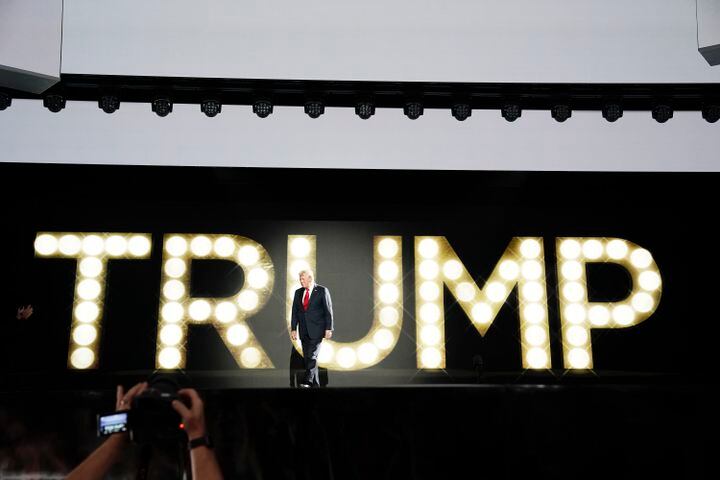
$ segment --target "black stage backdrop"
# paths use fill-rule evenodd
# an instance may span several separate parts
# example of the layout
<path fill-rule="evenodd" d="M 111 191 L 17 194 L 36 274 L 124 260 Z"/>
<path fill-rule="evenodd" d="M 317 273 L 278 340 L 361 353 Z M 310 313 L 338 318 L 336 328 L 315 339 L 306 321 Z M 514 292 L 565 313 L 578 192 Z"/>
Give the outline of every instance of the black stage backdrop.
<path fill-rule="evenodd" d="M 384 361 L 360 372 L 322 372 L 328 386 L 419 386 L 411 400 L 400 390 L 381 388 L 320 398 L 314 407 L 345 402 L 352 411 L 325 409 L 327 419 L 312 425 L 324 431 L 326 458 L 296 478 L 310 477 L 314 467 L 347 478 L 366 478 L 372 472 L 409 478 L 430 478 L 431 466 L 446 465 L 451 473 L 484 468 L 473 452 L 484 451 L 487 468 L 568 478 L 593 467 L 595 474 L 635 475 L 647 472 L 702 473 L 705 455 L 695 441 L 710 407 L 702 400 L 714 381 L 718 339 L 718 261 L 716 225 L 718 174 L 676 173 L 516 172 L 336 170 L 0 164 L 2 282 L 2 386 L 7 404 L 17 406 L 46 390 L 98 391 L 97 396 L 73 401 L 78 410 L 97 408 L 117 382 L 130 383 L 146 377 L 154 368 L 163 235 L 167 233 L 221 233 L 248 236 L 265 246 L 275 265 L 275 287 L 269 303 L 248 322 L 277 368 L 271 371 L 239 369 L 213 328 L 197 325 L 189 328 L 187 369 L 197 386 L 216 393 L 231 388 L 248 388 L 248 397 L 232 392 L 209 403 L 219 408 L 231 398 L 255 398 L 254 407 L 223 407 L 224 420 L 252 432 L 263 430 L 256 418 L 271 410 L 278 414 L 268 421 L 279 428 L 299 428 L 286 404 L 280 392 L 264 396 L 253 387 L 287 387 L 291 347 L 285 323 L 285 279 L 288 233 L 317 235 L 317 280 L 333 292 L 337 341 L 353 341 L 366 332 L 372 319 L 372 235 L 402 235 L 405 315 L 401 340 Z M 480 287 L 513 236 L 544 237 L 553 370 L 540 372 L 522 370 L 515 292 L 483 339 L 446 290 L 447 369 L 421 372 L 416 366 L 413 236 L 445 235 Z M 554 239 L 564 237 L 622 237 L 652 251 L 664 281 L 660 306 L 649 319 L 632 328 L 592 331 L 594 371 L 573 373 L 562 368 Z M 152 233 L 153 251 L 150 260 L 110 261 L 99 366 L 95 371 L 69 371 L 67 361 L 76 261 L 34 258 L 33 241 L 38 231 Z M 221 262 L 194 261 L 193 295 L 230 294 L 243 283 L 242 272 Z M 601 265 L 589 269 L 590 300 L 622 299 L 629 286 L 624 270 Z M 278 440 L 267 436 L 250 446 L 257 471 L 270 472 L 300 468 L 297 459 L 272 459 L 270 443 Z M 373 441 L 401 446 L 370 464 L 346 459 L 342 449 L 371 453 Z M 478 383 L 501 390 L 449 389 L 443 395 L 425 393 L 428 385 Z M 16 307 L 26 302 L 35 305 L 34 316 L 24 323 L 13 320 Z M 228 455 L 224 468 L 249 475 L 253 468 L 234 464 Z M 361 431 L 356 440 L 343 439 L 342 428 Z M 485 369 L 479 377 L 472 361 L 481 354 Z M 448 422 L 431 414 L 435 400 Z M 461 434 L 469 443 L 456 439 L 453 429 L 465 422 Z M 415 422 L 427 422 L 422 432 L 413 430 Z M 516 385 L 532 385 L 542 389 L 526 391 Z M 360 427 L 372 424 L 376 437 Z M 541 390 L 549 385 L 566 390 Z M 376 413 L 368 420 L 367 407 Z"/>

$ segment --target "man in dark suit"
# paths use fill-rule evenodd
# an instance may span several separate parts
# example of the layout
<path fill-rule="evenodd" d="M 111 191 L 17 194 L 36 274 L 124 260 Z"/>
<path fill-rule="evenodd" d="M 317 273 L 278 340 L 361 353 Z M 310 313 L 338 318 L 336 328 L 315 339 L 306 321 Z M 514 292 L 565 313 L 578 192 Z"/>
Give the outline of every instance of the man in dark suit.
<path fill-rule="evenodd" d="M 331 297 L 328 289 L 324 286 L 315 284 L 313 272 L 309 270 L 302 270 L 299 275 L 302 287 L 296 290 L 293 301 L 291 323 L 291 336 L 294 342 L 297 338 L 299 329 L 303 353 L 305 369 L 305 379 L 300 383 L 300 387 L 319 387 L 317 360 L 322 340 L 331 338 L 333 330 L 333 318 Z"/>

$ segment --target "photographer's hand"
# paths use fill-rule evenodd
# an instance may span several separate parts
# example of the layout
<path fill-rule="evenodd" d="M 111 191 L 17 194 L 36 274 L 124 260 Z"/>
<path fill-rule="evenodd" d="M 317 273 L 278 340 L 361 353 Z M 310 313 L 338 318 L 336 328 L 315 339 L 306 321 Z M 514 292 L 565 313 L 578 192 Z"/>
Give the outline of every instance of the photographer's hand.
<path fill-rule="evenodd" d="M 85 480 L 100 479 L 104 478 L 109 470 L 119 459 L 123 450 L 127 445 L 128 433 L 118 433 L 112 435 L 108 438 L 65 478 L 68 480 Z M 147 388 L 147 382 L 143 382 L 135 385 L 125 394 L 122 385 L 117 385 L 116 396 L 116 411 L 122 411 L 129 410 L 132 402 L 132 399 Z"/>
<path fill-rule="evenodd" d="M 26 305 L 28 306 L 23 306 L 18 308 L 16 315 L 16 319 L 21 320 L 27 320 L 33 314 L 34 310 L 32 305 Z"/>
<path fill-rule="evenodd" d="M 195 389 L 182 389 L 177 392 L 181 397 L 189 401 L 189 408 L 182 402 L 176 399 L 172 403 L 172 407 L 181 415 L 189 441 L 207 435 L 203 402 Z M 211 480 L 222 480 L 223 477 L 213 450 L 205 446 L 199 446 L 191 450 L 192 478 L 196 479 Z"/>

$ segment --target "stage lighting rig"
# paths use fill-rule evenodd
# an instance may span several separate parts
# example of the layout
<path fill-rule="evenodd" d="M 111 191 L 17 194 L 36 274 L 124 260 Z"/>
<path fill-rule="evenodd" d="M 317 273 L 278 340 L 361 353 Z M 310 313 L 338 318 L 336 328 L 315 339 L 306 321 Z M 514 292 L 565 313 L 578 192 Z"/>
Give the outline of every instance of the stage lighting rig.
<path fill-rule="evenodd" d="M 214 117 L 221 112 L 222 105 L 219 101 L 211 99 L 201 101 L 201 110 L 206 116 L 210 117 Z"/>
<path fill-rule="evenodd" d="M 570 118 L 572 114 L 572 110 L 569 105 L 565 104 L 556 104 L 551 109 L 551 114 L 552 118 L 559 122 L 563 122 Z"/>
<path fill-rule="evenodd" d="M 265 118 L 273 113 L 273 104 L 268 100 L 257 100 L 253 105 L 253 111 L 257 116 L 261 118 Z"/>
<path fill-rule="evenodd" d="M 4 93 L 0 92 L 0 110 L 4 110 L 10 106 L 12 102 L 12 100 L 10 96 Z"/>
<path fill-rule="evenodd" d="M 156 113 L 159 117 L 164 117 L 171 113 L 173 109 L 173 104 L 172 100 L 167 97 L 157 97 L 152 102 L 152 111 Z"/>
<path fill-rule="evenodd" d="M 501 116 L 511 123 L 521 117 L 522 111 L 521 107 L 517 104 L 513 103 L 509 103 L 502 106 L 501 111 Z"/>
<path fill-rule="evenodd" d="M 673 110 L 670 106 L 663 104 L 658 104 L 653 107 L 652 112 L 652 118 L 656 120 L 659 123 L 664 123 L 673 117 Z"/>
<path fill-rule="evenodd" d="M 472 110 L 469 104 L 465 103 L 455 103 L 451 108 L 451 115 L 459 121 L 463 121 L 467 119 L 472 114 Z"/>
<path fill-rule="evenodd" d="M 702 118 L 706 120 L 706 121 L 710 123 L 714 123 L 720 120 L 720 105 L 716 104 L 712 105 L 704 105 L 702 108 Z"/>
<path fill-rule="evenodd" d="M 64 109 L 66 105 L 66 100 L 64 96 L 55 94 L 51 94 L 43 97 L 43 104 L 46 108 L 52 112 L 57 113 Z"/>
<path fill-rule="evenodd" d="M 105 113 L 110 114 L 116 112 L 120 107 L 120 101 L 118 97 L 114 95 L 104 95 L 99 99 L 98 104 L 99 108 L 103 110 Z"/>
<path fill-rule="evenodd" d="M 323 103 L 319 101 L 309 101 L 305 103 L 304 108 L 305 113 L 312 118 L 317 118 L 323 114 L 325 108 Z"/>
<path fill-rule="evenodd" d="M 404 114 L 412 120 L 418 119 L 424 112 L 424 108 L 422 103 L 416 101 L 412 101 L 405 104 L 404 109 Z"/>
<path fill-rule="evenodd" d="M 355 109 L 355 113 L 362 119 L 368 119 L 375 114 L 375 106 L 373 103 L 365 101 L 367 102 L 361 102 L 356 105 Z"/>
<path fill-rule="evenodd" d="M 607 103 L 602 108 L 602 116 L 609 122 L 614 122 L 623 116 L 623 110 L 622 106 L 616 103 Z"/>

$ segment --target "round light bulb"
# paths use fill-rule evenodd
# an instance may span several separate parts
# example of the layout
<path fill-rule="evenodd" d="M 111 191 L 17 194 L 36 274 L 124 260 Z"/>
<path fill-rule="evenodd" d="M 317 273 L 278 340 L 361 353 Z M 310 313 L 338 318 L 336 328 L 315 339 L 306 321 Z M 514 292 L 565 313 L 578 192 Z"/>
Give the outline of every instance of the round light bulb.
<path fill-rule="evenodd" d="M 653 262 L 652 256 L 648 250 L 640 248 L 634 250 L 631 254 L 630 259 L 632 265 L 637 268 L 643 269 L 649 267 Z"/>
<path fill-rule="evenodd" d="M 607 307 L 602 305 L 595 305 L 590 308 L 588 312 L 588 319 L 592 325 L 600 327 L 605 326 L 609 323 L 610 317 L 610 313 Z"/>
<path fill-rule="evenodd" d="M 98 256 L 102 254 L 105 248 L 103 238 L 97 235 L 89 235 L 82 239 L 82 249 L 83 253 L 89 256 Z"/>
<path fill-rule="evenodd" d="M 227 340 L 234 346 L 239 346 L 244 344 L 248 340 L 249 336 L 249 332 L 248 328 L 244 325 L 237 324 L 232 326 L 227 330 L 226 335 Z"/>
<path fill-rule="evenodd" d="M 247 311 L 251 311 L 257 308 L 259 303 L 259 298 L 256 292 L 249 290 L 240 293 L 238 300 L 238 304 L 242 310 Z"/>
<path fill-rule="evenodd" d="M 337 362 L 340 367 L 347 369 L 351 368 L 355 365 L 356 361 L 356 354 L 354 349 L 350 347 L 343 347 L 338 351 L 337 356 Z"/>
<path fill-rule="evenodd" d="M 521 272 L 524 279 L 529 280 L 535 280 L 539 279 L 542 275 L 542 267 L 540 263 L 536 260 L 528 260 L 523 262 Z"/>
<path fill-rule="evenodd" d="M 388 260 L 381 263 L 378 268 L 378 273 L 381 279 L 386 282 L 395 280 L 398 277 L 399 271 L 398 265 L 394 262 Z"/>
<path fill-rule="evenodd" d="M 161 316 L 164 322 L 171 323 L 175 323 L 180 321 L 183 317 L 184 313 L 184 309 L 182 305 L 176 302 L 170 302 L 163 305 L 161 312 Z"/>
<path fill-rule="evenodd" d="M 420 265 L 420 275 L 423 279 L 430 280 L 435 279 L 438 275 L 440 270 L 439 265 L 436 261 L 432 260 L 424 260 Z"/>
<path fill-rule="evenodd" d="M 433 258 L 437 256 L 439 250 L 439 246 L 436 240 L 430 238 L 426 238 L 419 242 L 418 248 L 420 255 L 424 258 Z"/>
<path fill-rule="evenodd" d="M 222 302 L 217 305 L 215 311 L 215 315 L 218 320 L 223 323 L 228 323 L 235 320 L 237 317 L 238 311 L 236 306 L 233 303 L 225 301 L 227 302 Z"/>
<path fill-rule="evenodd" d="M 124 256 L 127 252 L 128 248 L 128 244 L 126 239 L 119 235 L 112 235 L 105 240 L 105 250 L 108 255 L 117 257 Z"/>
<path fill-rule="evenodd" d="M 588 333 L 587 329 L 582 327 L 583 326 L 575 325 L 569 328 L 566 333 L 566 338 L 569 344 L 578 347 L 586 344 L 588 340 Z"/>
<path fill-rule="evenodd" d="M 390 238 L 385 238 L 378 243 L 378 253 L 384 258 L 392 258 L 396 256 L 399 250 L 398 242 L 394 239 Z"/>
<path fill-rule="evenodd" d="M 300 258 L 304 258 L 310 255 L 311 247 L 310 241 L 306 238 L 300 237 L 292 240 L 290 245 L 290 249 L 292 256 Z"/>
<path fill-rule="evenodd" d="M 264 288 L 268 284 L 269 278 L 268 272 L 264 268 L 260 267 L 256 267 L 251 270 L 248 275 L 247 281 L 250 286 L 255 289 L 260 289 Z"/>
<path fill-rule="evenodd" d="M 80 347 L 73 351 L 71 355 L 70 362 L 73 367 L 77 369 L 84 369 L 89 368 L 93 364 L 95 357 L 94 353 L 90 348 L 84 347 Z"/>
<path fill-rule="evenodd" d="M 474 305 L 471 312 L 472 321 L 476 323 L 485 324 L 489 323 L 493 318 L 493 312 L 492 308 L 486 302 L 481 302 Z"/>
<path fill-rule="evenodd" d="M 527 362 L 530 368 L 535 369 L 539 369 L 548 368 L 548 357 L 544 349 L 536 347 L 528 350 L 526 356 Z"/>
<path fill-rule="evenodd" d="M 173 347 L 164 347 L 160 352 L 158 358 L 161 368 L 166 369 L 174 369 L 178 367 L 181 361 L 181 356 L 180 352 L 177 348 Z"/>
<path fill-rule="evenodd" d="M 603 253 L 603 245 L 599 240 L 595 239 L 589 239 L 584 242 L 582 247 L 583 255 L 587 258 L 593 260 L 599 259 Z"/>
<path fill-rule="evenodd" d="M 90 278 L 94 278 L 99 276 L 102 272 L 103 268 L 103 264 L 101 260 L 97 258 L 93 257 L 86 257 L 80 262 L 79 267 L 80 272 L 83 277 Z"/>
<path fill-rule="evenodd" d="M 373 337 L 373 341 L 376 346 L 382 350 L 386 350 L 392 347 L 394 342 L 395 338 L 393 334 L 390 330 L 382 328 L 376 331 Z"/>
<path fill-rule="evenodd" d="M 433 303 L 425 303 L 420 309 L 420 316 L 421 320 L 425 323 L 436 323 L 440 319 L 441 313 L 440 309 L 437 304 Z"/>
<path fill-rule="evenodd" d="M 51 255 L 57 252 L 58 246 L 58 242 L 55 236 L 48 234 L 42 234 L 37 237 L 34 243 L 35 251 L 41 255 Z"/>
<path fill-rule="evenodd" d="M 589 368 L 590 358 L 588 353 L 585 349 L 579 348 L 573 348 L 568 354 L 568 359 L 570 364 L 573 369 L 584 369 Z"/>
<path fill-rule="evenodd" d="M 423 344 L 428 345 L 436 345 L 440 342 L 441 336 L 441 332 L 435 325 L 429 325 L 422 327 L 420 336 Z"/>
<path fill-rule="evenodd" d="M 260 257 L 260 253 L 256 247 L 249 245 L 245 245 L 239 249 L 238 254 L 238 260 L 241 265 L 247 266 L 251 266 L 258 262 Z M 295 275 L 297 276 L 297 272 Z"/>
<path fill-rule="evenodd" d="M 562 256 L 566 259 L 573 259 L 578 258 L 582 250 L 580 243 L 576 240 L 572 239 L 566 239 L 561 242 L 560 247 L 560 252 Z"/>
<path fill-rule="evenodd" d="M 84 346 L 90 345 L 96 340 L 97 336 L 97 331 L 95 327 L 91 325 L 87 324 L 77 325 L 73 331 L 73 340 L 76 344 Z"/>
<path fill-rule="evenodd" d="M 439 368 L 441 364 L 442 358 L 440 352 L 437 348 L 433 347 L 427 347 L 429 348 L 424 348 L 421 354 L 421 361 L 423 368 Z"/>
<path fill-rule="evenodd" d="M 165 264 L 164 270 L 166 274 L 170 277 L 174 278 L 178 278 L 182 277 L 185 273 L 187 268 L 185 261 L 180 258 L 170 258 Z"/>
<path fill-rule="evenodd" d="M 213 249 L 216 255 L 224 258 L 232 256 L 234 254 L 236 246 L 232 238 L 225 236 L 223 236 L 216 239 L 213 245 Z"/>
<path fill-rule="evenodd" d="M 456 286 L 455 291 L 456 296 L 459 300 L 464 302 L 468 302 L 474 299 L 476 295 L 476 291 L 474 286 L 468 282 L 462 282 Z"/>
<path fill-rule="evenodd" d="M 204 236 L 197 236 L 192 239 L 190 245 L 190 249 L 193 255 L 200 257 L 205 257 L 209 255 L 213 247 L 212 242 L 208 237 Z"/>
<path fill-rule="evenodd" d="M 393 327 L 397 325 L 400 317 L 397 308 L 389 306 L 381 308 L 379 315 L 380 323 L 387 327 Z"/>
<path fill-rule="evenodd" d="M 128 242 L 128 249 L 131 255 L 137 257 L 144 257 L 149 254 L 151 249 L 151 245 L 150 241 L 146 236 L 140 235 L 132 236 Z"/>
<path fill-rule="evenodd" d="M 609 258 L 616 260 L 624 259 L 627 255 L 629 249 L 628 248 L 627 242 L 619 239 L 615 239 L 608 242 L 606 248 Z"/>
<path fill-rule="evenodd" d="M 486 286 L 487 292 L 487 298 L 491 301 L 495 303 L 502 302 L 506 297 L 508 293 L 505 285 L 499 282 L 491 282 Z"/>
<path fill-rule="evenodd" d="M 94 322 L 98 318 L 100 311 L 98 306 L 95 302 L 89 301 L 78 303 L 78 305 L 75 308 L 74 313 L 75 317 L 79 322 L 88 323 Z"/>
<path fill-rule="evenodd" d="M 455 260 L 447 260 L 443 265 L 443 273 L 445 277 L 451 280 L 457 280 L 462 274 L 463 270 L 463 266 L 459 261 Z"/>
<path fill-rule="evenodd" d="M 181 340 L 183 335 L 182 330 L 178 325 L 174 324 L 171 324 L 163 326 L 160 332 L 160 336 L 161 342 L 165 345 L 173 346 L 178 344 Z"/>
<path fill-rule="evenodd" d="M 60 238 L 58 245 L 59 251 L 63 254 L 69 256 L 73 256 L 78 254 L 81 248 L 81 241 L 79 237 L 75 235 L 65 235 Z"/>
<path fill-rule="evenodd" d="M 166 241 L 165 248 L 168 253 L 172 256 L 180 256 L 184 255 L 187 251 L 187 241 L 183 237 L 177 236 L 173 236 Z"/>
<path fill-rule="evenodd" d="M 523 308 L 523 316 L 526 322 L 535 324 L 542 322 L 545 318 L 545 310 L 541 304 L 537 303 L 528 303 Z"/>
<path fill-rule="evenodd" d="M 516 261 L 510 260 L 505 260 L 500 263 L 499 272 L 502 278 L 509 281 L 517 279 L 520 269 Z"/>
<path fill-rule="evenodd" d="M 208 301 L 204 300 L 194 300 L 190 305 L 188 311 L 190 318 L 195 321 L 203 321 L 208 319 L 211 313 L 212 309 Z"/>
<path fill-rule="evenodd" d="M 248 347 L 243 350 L 240 357 L 241 363 L 247 368 L 255 368 L 260 365 L 261 360 L 261 356 L 260 352 L 257 348 L 253 347 Z"/>

